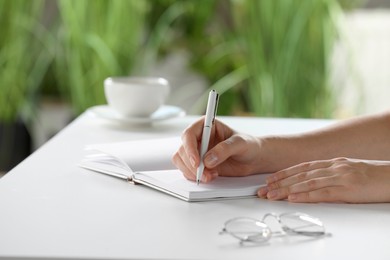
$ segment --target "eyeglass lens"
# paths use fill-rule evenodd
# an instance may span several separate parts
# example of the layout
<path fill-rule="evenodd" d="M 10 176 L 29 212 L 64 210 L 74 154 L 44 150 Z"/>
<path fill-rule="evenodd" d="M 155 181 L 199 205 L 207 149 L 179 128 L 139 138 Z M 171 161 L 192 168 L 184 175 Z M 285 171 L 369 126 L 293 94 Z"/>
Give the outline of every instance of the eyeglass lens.
<path fill-rule="evenodd" d="M 292 233 L 309 236 L 315 236 L 324 235 L 325 231 L 324 227 L 321 221 L 318 219 L 303 213 L 286 213 L 280 215 L 280 221 L 282 225 L 283 230 L 288 233 Z"/>
<path fill-rule="evenodd" d="M 222 233 L 228 233 L 242 242 L 248 241 L 253 242 L 263 242 L 269 240 L 272 234 L 272 232 L 268 225 L 263 222 L 253 218 L 239 217 L 227 221 L 223 230 Z M 272 216 L 278 220 L 282 227 L 284 232 L 291 234 L 296 234 L 308 236 L 320 236 L 325 234 L 325 230 L 322 222 L 318 219 L 303 213 L 295 212 L 293 213 L 285 213 L 278 216 L 278 215 L 272 213 L 266 214 L 263 220 L 267 217 Z"/>
<path fill-rule="evenodd" d="M 225 223 L 224 231 L 230 234 L 240 240 L 245 241 L 260 242 L 268 240 L 271 236 L 271 231 L 268 226 L 264 223 L 258 220 L 251 218 L 236 218 L 232 219 Z"/>

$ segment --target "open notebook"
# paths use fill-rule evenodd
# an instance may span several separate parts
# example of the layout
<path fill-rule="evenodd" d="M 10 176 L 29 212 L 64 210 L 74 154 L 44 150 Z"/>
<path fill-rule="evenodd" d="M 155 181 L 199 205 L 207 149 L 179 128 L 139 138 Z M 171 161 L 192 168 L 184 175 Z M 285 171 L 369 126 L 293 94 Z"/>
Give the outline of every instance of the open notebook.
<path fill-rule="evenodd" d="M 183 175 L 171 162 L 171 157 L 178 148 L 181 142 L 179 137 L 169 138 L 146 140 L 142 140 L 114 143 L 91 145 L 85 148 L 90 153 L 81 161 L 80 166 L 87 169 L 117 177 L 131 182 L 145 185 L 187 201 L 203 201 L 221 199 L 225 199 L 242 198 L 255 196 L 258 189 L 265 184 L 265 179 L 266 175 L 255 175 L 244 177 L 219 177 L 209 183 L 202 183 L 199 185 L 192 181 L 187 180 Z"/>

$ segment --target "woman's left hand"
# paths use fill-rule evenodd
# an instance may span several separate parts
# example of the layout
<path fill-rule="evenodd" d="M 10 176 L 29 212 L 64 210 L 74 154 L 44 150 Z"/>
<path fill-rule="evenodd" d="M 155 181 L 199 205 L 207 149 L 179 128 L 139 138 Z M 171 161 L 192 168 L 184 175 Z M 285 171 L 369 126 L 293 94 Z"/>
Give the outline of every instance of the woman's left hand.
<path fill-rule="evenodd" d="M 379 161 L 363 160 L 344 158 L 335 158 L 337 159 L 306 162 L 277 172 L 271 175 L 267 179 L 267 186 L 258 190 L 258 197 L 266 197 L 271 200 L 279 200 L 286 199 L 292 202 L 336 202 L 359 203 L 390 202 L 390 161 Z"/>

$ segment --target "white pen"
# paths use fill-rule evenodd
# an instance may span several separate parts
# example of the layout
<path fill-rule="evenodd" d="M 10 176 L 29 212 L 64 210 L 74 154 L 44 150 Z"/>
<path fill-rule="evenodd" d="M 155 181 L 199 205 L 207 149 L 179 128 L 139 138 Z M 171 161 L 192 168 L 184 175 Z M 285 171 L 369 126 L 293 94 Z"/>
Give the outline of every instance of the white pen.
<path fill-rule="evenodd" d="M 203 131 L 202 135 L 200 153 L 200 162 L 199 166 L 197 170 L 196 179 L 197 184 L 199 185 L 199 183 L 203 174 L 204 168 L 204 164 L 203 162 L 204 156 L 208 149 L 211 131 L 213 125 L 217 110 L 218 100 L 219 96 L 216 90 L 211 90 L 209 94 L 207 106 L 206 113 L 204 121 Z"/>

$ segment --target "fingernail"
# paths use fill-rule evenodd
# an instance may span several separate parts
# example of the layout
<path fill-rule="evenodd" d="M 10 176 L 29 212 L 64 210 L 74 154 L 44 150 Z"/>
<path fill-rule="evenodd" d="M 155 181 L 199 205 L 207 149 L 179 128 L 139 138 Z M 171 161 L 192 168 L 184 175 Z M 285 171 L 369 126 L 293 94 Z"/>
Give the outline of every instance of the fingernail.
<path fill-rule="evenodd" d="M 291 194 L 288 196 L 288 200 L 293 201 L 297 200 L 297 195 L 295 194 Z"/>
<path fill-rule="evenodd" d="M 205 159 L 205 164 L 206 162 L 207 166 L 211 167 L 215 165 L 216 165 L 218 159 L 215 155 L 211 153 L 212 154 L 207 155 Z"/>
<path fill-rule="evenodd" d="M 274 184 L 275 183 L 271 183 L 267 185 L 268 189 L 270 190 L 274 190 L 278 188 L 278 185 Z"/>
<path fill-rule="evenodd" d="M 272 190 L 267 193 L 267 197 L 271 199 L 276 198 L 278 194 L 278 191 L 276 190 Z"/>
<path fill-rule="evenodd" d="M 266 179 L 266 183 L 268 184 L 272 183 L 276 181 L 276 177 L 274 176 L 268 176 Z"/>
<path fill-rule="evenodd" d="M 193 156 L 191 156 L 190 159 L 190 163 L 193 168 L 195 168 L 196 167 L 195 160 Z"/>
<path fill-rule="evenodd" d="M 218 177 L 218 172 L 216 171 L 214 172 L 212 172 L 211 175 L 213 179 L 217 177 Z"/>
<path fill-rule="evenodd" d="M 213 180 L 217 177 L 218 177 L 218 173 L 215 171 L 213 172 L 208 173 L 210 174 L 204 175 L 202 175 L 206 178 L 202 181 L 206 182 L 209 182 Z"/>
<path fill-rule="evenodd" d="M 267 194 L 269 190 L 268 191 L 268 187 L 261 187 L 258 192 L 259 196 L 264 197 L 262 196 L 266 196 L 266 194 Z"/>

